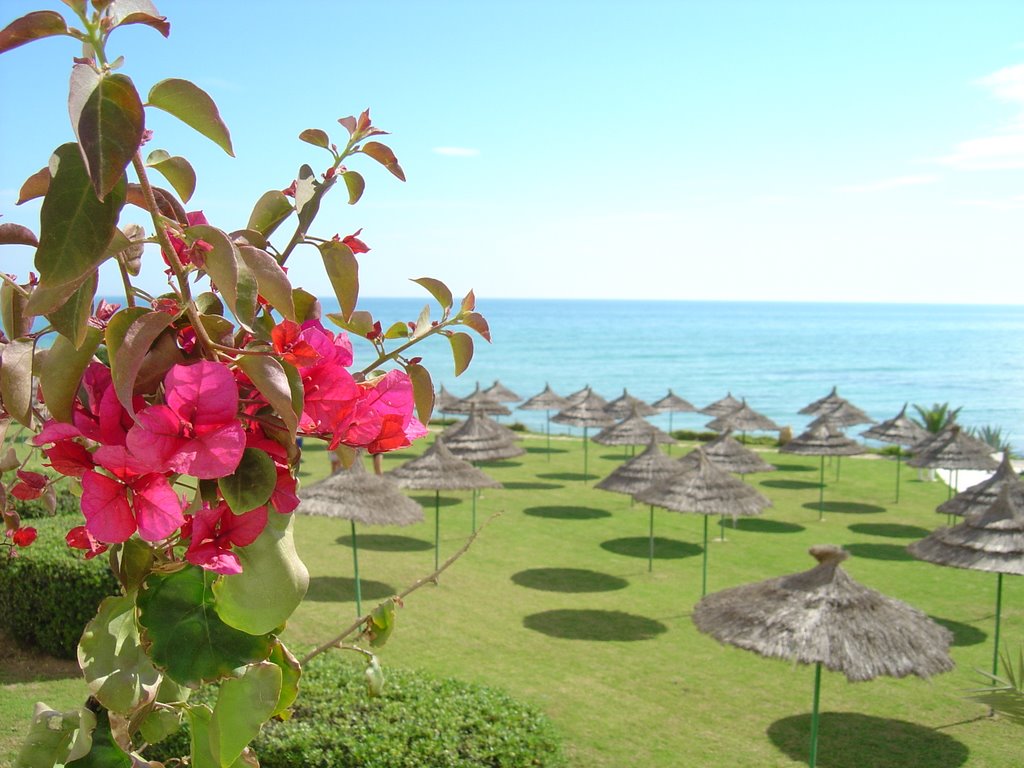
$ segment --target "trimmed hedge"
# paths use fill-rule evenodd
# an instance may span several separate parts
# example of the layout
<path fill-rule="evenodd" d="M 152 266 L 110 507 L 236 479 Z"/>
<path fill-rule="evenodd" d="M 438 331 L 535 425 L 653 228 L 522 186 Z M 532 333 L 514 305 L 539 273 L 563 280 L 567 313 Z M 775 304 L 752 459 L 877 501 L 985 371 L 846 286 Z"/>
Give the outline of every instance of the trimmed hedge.
<path fill-rule="evenodd" d="M 78 514 L 80 510 L 80 499 L 64 487 L 55 493 L 56 509 L 52 514 L 41 499 L 24 500 L 14 499 L 14 507 L 23 521 L 58 516 L 62 516 Z"/>
<path fill-rule="evenodd" d="M 67 531 L 82 522 L 80 515 L 33 520 L 32 524 L 39 532 L 37 540 L 29 547 L 18 551 L 18 556 L 13 558 L 0 557 L 0 623 L 20 642 L 60 658 L 75 658 L 77 646 L 84 627 L 93 617 L 101 600 L 107 596 L 120 593 L 119 585 L 110 570 L 107 558 L 102 556 L 86 562 L 81 552 L 68 547 L 64 538 Z"/>
<path fill-rule="evenodd" d="M 414 671 L 385 668 L 387 680 L 381 697 L 368 697 L 361 666 L 354 666 L 340 653 L 330 653 L 311 662 L 304 670 L 300 693 L 291 720 L 268 723 L 252 745 L 263 768 L 469 768 L 486 766 L 495 768 L 560 767 L 565 765 L 559 738 L 545 715 L 530 707 L 517 702 L 501 691 L 452 679 L 435 679 Z M 185 727 L 169 739 L 146 750 L 146 758 L 165 760 L 188 752 L 188 736 Z"/>

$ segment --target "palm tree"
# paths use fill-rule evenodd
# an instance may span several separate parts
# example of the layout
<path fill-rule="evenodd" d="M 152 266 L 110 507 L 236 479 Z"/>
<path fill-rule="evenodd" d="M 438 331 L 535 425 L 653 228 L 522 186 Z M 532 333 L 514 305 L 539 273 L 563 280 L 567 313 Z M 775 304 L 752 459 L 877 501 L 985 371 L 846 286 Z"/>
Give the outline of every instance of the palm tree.
<path fill-rule="evenodd" d="M 913 420 L 930 433 L 938 433 L 954 422 L 962 406 L 951 410 L 948 403 L 934 403 L 930 409 L 917 404 L 913 406 L 920 418 Z"/>

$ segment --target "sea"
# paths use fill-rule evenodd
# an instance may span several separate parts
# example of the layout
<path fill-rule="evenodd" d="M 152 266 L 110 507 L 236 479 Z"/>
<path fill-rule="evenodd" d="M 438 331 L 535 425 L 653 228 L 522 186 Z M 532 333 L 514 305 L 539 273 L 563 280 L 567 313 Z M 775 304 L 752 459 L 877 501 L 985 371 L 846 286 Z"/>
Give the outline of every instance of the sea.
<path fill-rule="evenodd" d="M 460 397 L 499 381 L 526 400 L 549 386 L 563 397 L 588 385 L 609 401 L 625 391 L 648 402 L 662 398 L 670 388 L 699 409 L 729 393 L 798 434 L 810 420 L 797 411 L 836 388 L 839 394 L 880 422 L 894 417 L 903 406 L 945 404 L 960 409 L 958 421 L 967 427 L 998 427 L 1018 452 L 1024 451 L 1024 305 L 999 306 L 898 304 L 492 299 L 478 298 L 477 309 L 490 323 L 491 344 L 474 334 L 475 356 L 469 369 L 456 378 L 447 340 L 430 338 L 409 353 L 423 357 L 435 383 Z M 395 321 L 414 321 L 427 305 L 435 319 L 441 314 L 436 303 L 410 298 L 363 298 L 360 305 L 386 326 Z M 515 410 L 503 423 L 520 422 L 537 431 L 545 428 L 546 412 Z M 701 430 L 710 418 L 697 412 L 672 414 L 672 428 Z M 357 363 L 372 361 L 372 348 L 355 340 Z M 664 429 L 670 425 L 668 414 L 651 419 Z M 338 309 L 332 299 L 323 299 L 326 313 Z M 866 429 L 866 425 L 852 428 L 851 435 Z M 552 424 L 553 433 L 567 430 Z"/>

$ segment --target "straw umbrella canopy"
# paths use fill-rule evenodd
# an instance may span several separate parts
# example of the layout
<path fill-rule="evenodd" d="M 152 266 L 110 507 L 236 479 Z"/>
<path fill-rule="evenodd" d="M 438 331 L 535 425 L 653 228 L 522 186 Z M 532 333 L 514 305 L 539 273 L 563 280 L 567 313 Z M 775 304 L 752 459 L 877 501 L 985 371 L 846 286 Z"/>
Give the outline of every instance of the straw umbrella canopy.
<path fill-rule="evenodd" d="M 515 443 L 516 433 L 475 410 L 473 410 L 465 421 L 445 431 L 442 436 L 444 444 L 454 456 L 470 462 L 499 460 L 520 456 L 526 451 Z"/>
<path fill-rule="evenodd" d="M 902 463 L 902 452 L 900 448 L 904 446 L 909 447 L 925 439 L 929 433 L 922 427 L 906 416 L 906 402 L 897 416 L 877 424 L 862 432 L 862 436 L 879 441 L 897 445 L 896 493 L 895 502 L 899 503 L 900 471 Z"/>
<path fill-rule="evenodd" d="M 642 490 L 634 496 L 638 501 L 677 512 L 701 514 L 704 518 L 703 534 L 702 596 L 706 594 L 707 572 L 708 515 L 756 516 L 773 503 L 752 487 L 713 465 L 698 448 L 697 464 L 693 469 L 684 467 L 672 475 Z"/>
<path fill-rule="evenodd" d="M 474 408 L 483 413 L 491 415 L 508 415 L 512 413 L 509 408 L 483 392 L 477 384 L 473 392 L 455 403 L 447 411 L 451 413 L 462 414 L 469 414 Z"/>
<path fill-rule="evenodd" d="M 706 425 L 709 429 L 719 432 L 726 432 L 730 430 L 737 430 L 742 432 L 753 431 L 780 431 L 781 427 L 768 417 L 750 407 L 743 398 L 738 407 L 731 411 L 715 418 Z"/>
<path fill-rule="evenodd" d="M 937 512 L 949 515 L 965 516 L 971 512 L 986 510 L 995 502 L 1004 486 L 1009 486 L 1011 495 L 1024 502 L 1024 484 L 1011 462 L 1010 453 L 1006 451 L 995 473 L 987 479 L 957 494 L 936 508 Z"/>
<path fill-rule="evenodd" d="M 680 471 L 677 461 L 662 453 L 657 436 L 652 436 L 647 447 L 642 453 L 619 466 L 594 486 L 599 489 L 623 494 L 634 495 L 643 489 Z M 653 571 L 654 537 L 654 506 L 649 504 L 649 571 Z"/>
<path fill-rule="evenodd" d="M 589 427 L 605 427 L 613 425 L 616 420 L 604 411 L 607 402 L 587 387 L 588 394 L 579 402 L 567 407 L 551 418 L 554 422 L 583 428 L 584 468 L 584 481 L 586 481 L 588 461 L 588 443 L 587 432 Z"/>
<path fill-rule="evenodd" d="M 523 399 L 520 396 L 503 385 L 498 379 L 493 384 L 482 392 L 498 402 L 517 402 Z"/>
<path fill-rule="evenodd" d="M 566 396 L 566 399 L 570 405 L 574 405 L 588 398 L 592 393 L 592 389 L 589 384 L 583 388 Z"/>
<path fill-rule="evenodd" d="M 641 416 L 648 416 L 653 415 L 657 412 L 653 407 L 642 400 L 629 394 L 625 387 L 621 396 L 611 401 L 606 405 L 605 410 L 608 414 L 619 420 L 624 419 L 635 413 Z"/>
<path fill-rule="evenodd" d="M 324 480 L 301 490 L 301 502 L 296 511 L 302 514 L 340 518 L 350 520 L 352 538 L 356 608 L 357 616 L 361 616 L 361 582 L 359 573 L 358 546 L 355 523 L 378 525 L 394 525 L 403 526 L 422 521 L 425 517 L 421 505 L 401 492 L 393 480 L 366 472 L 362 459 L 358 455 L 349 470 L 339 470 Z"/>
<path fill-rule="evenodd" d="M 733 397 L 729 391 L 726 396 L 720 399 L 715 401 L 701 409 L 698 412 L 714 417 L 724 416 L 742 405 L 742 402 Z"/>
<path fill-rule="evenodd" d="M 594 442 L 605 445 L 639 445 L 647 443 L 652 439 L 664 444 L 670 444 L 676 442 L 672 437 L 642 417 L 635 407 L 631 414 L 619 422 L 603 429 L 593 437 Z"/>
<path fill-rule="evenodd" d="M 816 418 L 809 426 L 814 425 L 823 420 L 827 421 L 836 426 L 843 428 L 860 424 L 873 424 L 874 420 L 865 412 L 848 401 L 842 400 L 831 407 L 821 409 L 815 414 Z"/>
<path fill-rule="evenodd" d="M 797 412 L 802 415 L 819 415 L 821 412 L 830 410 L 840 403 L 848 401 L 838 395 L 837 387 L 833 386 L 832 390 L 825 396 L 814 401 Z"/>
<path fill-rule="evenodd" d="M 819 518 L 823 520 L 824 462 L 824 456 L 848 456 L 863 453 L 863 447 L 853 440 L 832 427 L 825 421 L 801 434 L 780 448 L 780 452 L 801 455 L 820 456 Z"/>
<path fill-rule="evenodd" d="M 443 414 L 451 412 L 453 406 L 457 407 L 460 399 L 448 391 L 442 383 L 435 396 L 435 408 Z"/>
<path fill-rule="evenodd" d="M 656 412 L 669 414 L 669 424 L 668 431 L 670 435 L 672 431 L 672 417 L 674 413 L 692 412 L 696 412 L 697 408 L 687 400 L 676 395 L 670 387 L 666 396 L 650 404 Z"/>
<path fill-rule="evenodd" d="M 502 485 L 468 462 L 453 455 L 445 445 L 444 440 L 438 437 L 430 447 L 420 456 L 405 463 L 387 473 L 400 487 L 418 490 L 435 490 L 435 570 L 439 563 L 439 528 L 440 512 L 439 495 L 441 490 L 469 490 L 483 488 L 500 488 Z"/>
<path fill-rule="evenodd" d="M 1013 492 L 1010 485 L 1004 484 L 995 502 L 987 509 L 969 513 L 961 523 L 950 528 L 941 528 L 924 538 L 909 545 L 908 550 L 914 557 L 940 565 L 997 573 L 996 607 L 992 675 L 998 674 L 998 661 L 1003 574 L 1024 575 L 1024 498 Z"/>
<path fill-rule="evenodd" d="M 700 448 L 711 463 L 725 471 L 741 475 L 760 472 L 774 471 L 776 467 L 765 461 L 760 455 L 744 446 L 733 438 L 728 430 Z"/>
<path fill-rule="evenodd" d="M 914 607 L 857 583 L 838 565 L 849 555 L 837 546 L 818 546 L 809 550 L 819 564 L 810 570 L 724 590 L 705 597 L 696 606 L 691 617 L 699 630 L 723 642 L 769 657 L 816 666 L 811 725 L 810 766 L 816 766 L 821 667 L 844 673 L 850 681 L 866 681 L 882 675 L 900 678 L 913 674 L 924 678 L 951 670 L 954 664 L 948 653 L 954 635 Z"/>
<path fill-rule="evenodd" d="M 548 457 L 550 461 L 550 424 L 551 418 L 550 414 L 551 410 L 559 411 L 565 408 L 570 404 L 567 398 L 562 397 L 553 391 L 547 382 L 544 390 L 517 407 L 522 410 L 544 410 L 546 414 L 546 428 Z"/>
<path fill-rule="evenodd" d="M 960 425 L 953 424 L 934 438 L 914 447 L 915 456 L 907 461 L 908 465 L 921 468 L 940 468 L 950 470 L 955 474 L 948 485 L 948 499 L 952 497 L 960 469 L 993 471 L 998 469 L 998 464 L 991 455 L 993 449 L 983 442 L 961 430 Z"/>

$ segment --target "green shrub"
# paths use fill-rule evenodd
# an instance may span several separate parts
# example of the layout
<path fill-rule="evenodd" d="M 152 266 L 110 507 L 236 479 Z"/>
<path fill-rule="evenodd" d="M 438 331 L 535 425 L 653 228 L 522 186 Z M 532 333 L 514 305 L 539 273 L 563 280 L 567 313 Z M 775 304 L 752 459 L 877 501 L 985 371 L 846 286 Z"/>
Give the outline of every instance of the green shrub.
<path fill-rule="evenodd" d="M 508 426 L 510 430 L 517 432 L 527 432 L 528 430 L 527 426 L 520 422 L 514 422 Z"/>
<path fill-rule="evenodd" d="M 515 701 L 500 691 L 451 679 L 435 679 L 410 670 L 386 669 L 387 680 L 382 697 L 368 697 L 361 666 L 355 666 L 338 652 L 319 658 L 306 666 L 292 719 L 268 724 L 252 745 L 263 768 L 435 768 L 488 766 L 498 768 L 565 766 L 558 737 L 547 718 L 536 710 Z M 169 739 L 146 750 L 146 758 L 166 760 L 187 753 L 189 736 L 184 728 Z"/>
<path fill-rule="evenodd" d="M 0 623 L 19 641 L 57 657 L 74 658 L 82 630 L 95 614 L 100 601 L 106 596 L 119 593 L 119 588 L 104 555 L 87 562 L 80 551 L 69 549 L 64 538 L 67 530 L 81 522 L 81 517 L 64 516 L 37 520 L 32 523 L 39 533 L 37 540 L 29 547 L 18 551 L 18 556 L 13 558 L 0 557 Z"/>
<path fill-rule="evenodd" d="M 14 508 L 22 520 L 39 519 L 55 515 L 62 516 L 77 514 L 80 509 L 80 500 L 66 488 L 62 488 L 55 493 L 56 509 L 52 514 L 41 499 L 23 500 L 14 499 Z"/>

